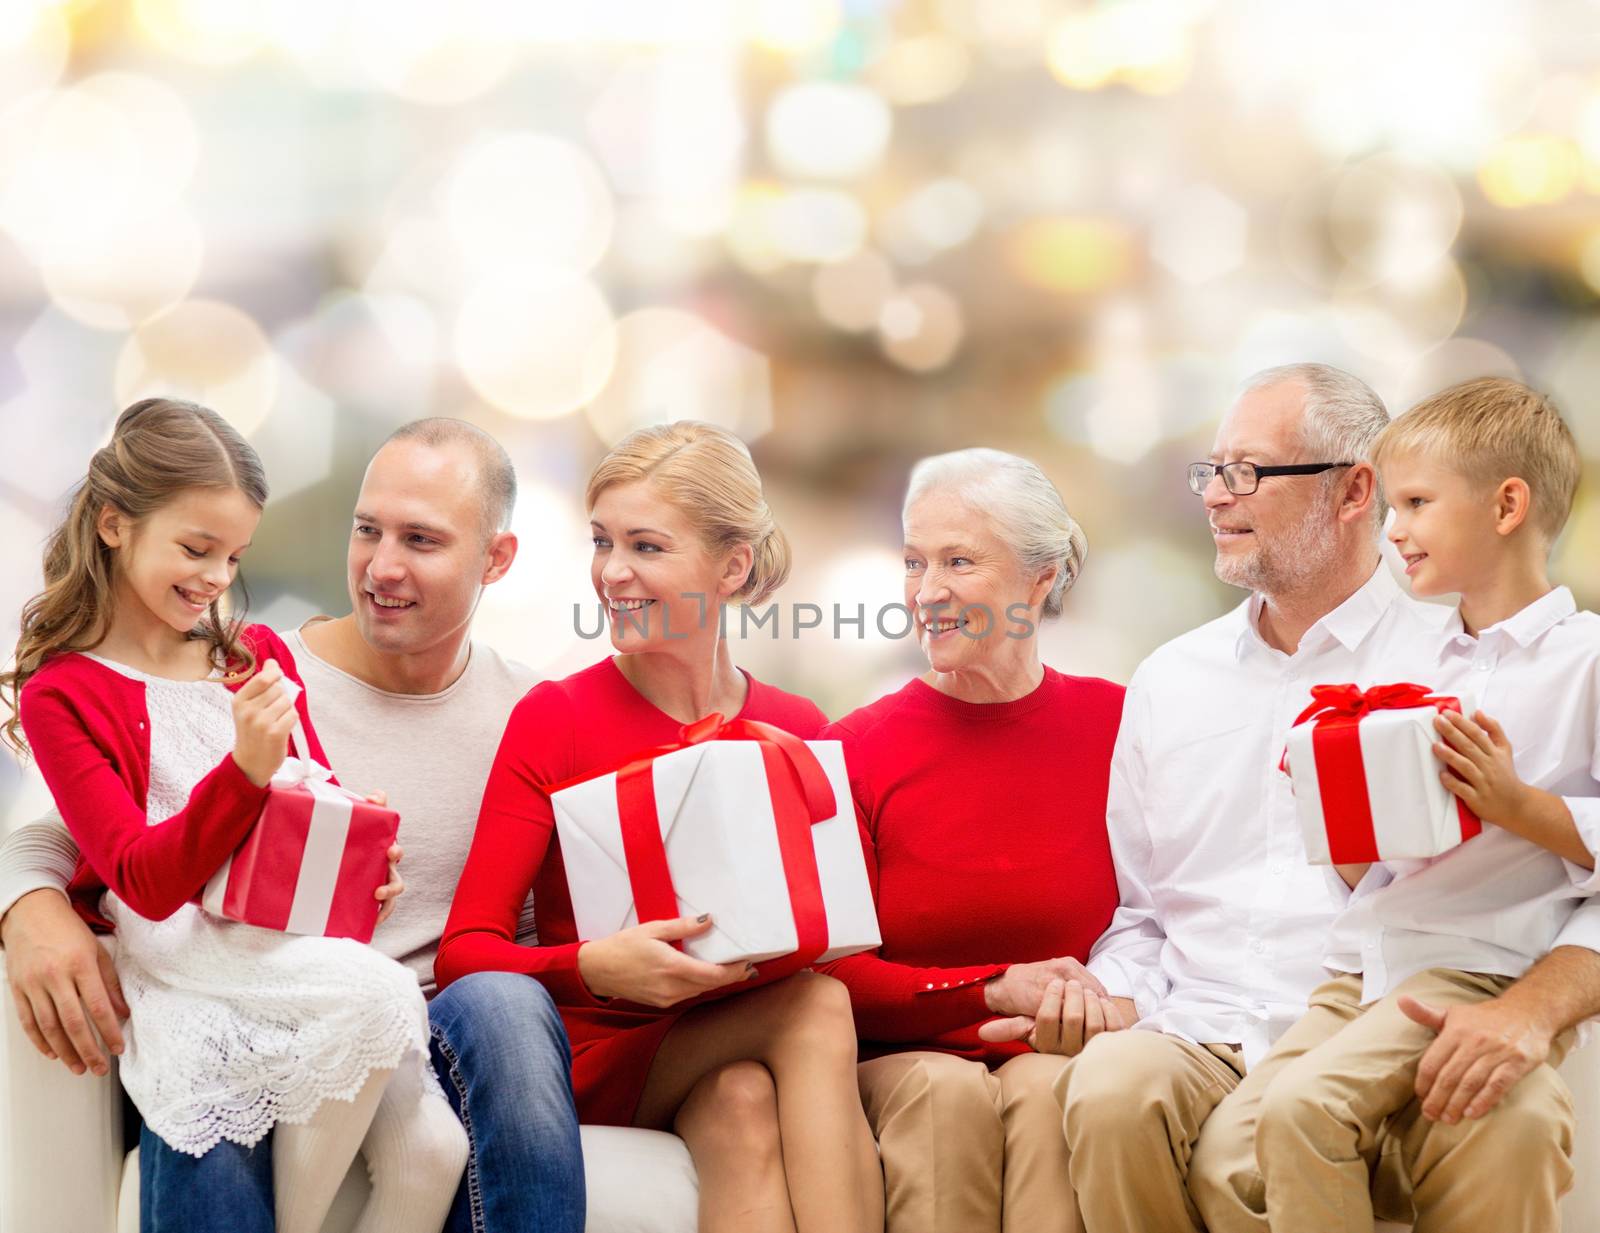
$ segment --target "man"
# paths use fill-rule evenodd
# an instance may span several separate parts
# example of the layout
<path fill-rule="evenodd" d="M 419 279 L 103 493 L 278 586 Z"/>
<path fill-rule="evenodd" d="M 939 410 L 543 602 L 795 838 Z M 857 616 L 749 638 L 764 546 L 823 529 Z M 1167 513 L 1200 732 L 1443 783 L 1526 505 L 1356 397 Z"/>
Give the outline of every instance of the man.
<path fill-rule="evenodd" d="M 1388 420 L 1380 399 L 1358 379 L 1324 365 L 1294 365 L 1252 377 L 1219 430 L 1210 461 L 1191 468 L 1191 486 L 1206 502 L 1221 580 L 1254 592 L 1240 608 L 1158 649 L 1138 669 L 1130 685 L 1112 770 L 1108 820 L 1122 903 L 1088 963 L 1111 995 L 1134 1000 L 1140 1029 L 1094 1034 L 1057 1082 L 1073 1182 L 1087 1232 L 1185 1233 L 1203 1228 L 1189 1184 L 1219 1185 L 1253 1161 L 1253 1147 L 1225 1100 L 1273 1040 L 1304 1012 L 1307 994 L 1325 978 L 1320 959 L 1337 904 L 1322 869 L 1306 864 L 1288 779 L 1276 769 L 1287 731 L 1316 683 L 1379 683 L 1432 650 L 1444 614 L 1407 597 L 1380 560 L 1376 537 L 1382 511 L 1367 447 Z M 1377 1193 L 1386 1214 L 1410 1219 L 1410 1182 L 1422 1172 L 1447 1167 L 1429 1186 L 1472 1187 L 1481 1200 L 1476 1228 L 1509 1228 L 1477 1175 L 1493 1169 L 1502 1135 L 1523 1132 L 1527 1120 L 1488 1116 L 1451 1126 L 1433 1121 L 1461 1083 L 1479 1086 L 1502 1060 L 1524 1075 L 1544 1060 L 1554 1036 L 1600 1007 L 1600 928 L 1587 907 L 1574 918 L 1551 953 L 1498 999 L 1475 1006 L 1418 1010 L 1439 1034 L 1421 1068 L 1419 1101 L 1389 1130 L 1394 1139 Z M 1552 1102 L 1539 1108 L 1555 1151 L 1570 1111 Z"/>
<path fill-rule="evenodd" d="M 532 674 L 469 637 L 481 590 L 506 575 L 517 552 L 517 539 L 508 529 L 516 491 L 511 461 L 493 437 L 462 421 L 429 418 L 399 428 L 372 459 L 358 497 L 347 554 L 351 615 L 313 620 L 285 636 L 308 688 L 312 717 L 334 768 L 348 785 L 384 790 L 400 815 L 406 889 L 373 944 L 414 970 L 426 992 L 433 992 L 433 959 L 470 841 L 487 773 L 511 709 L 533 683 Z M 430 1003 L 434 1069 L 468 1132 L 473 1152 L 446 1226 L 454 1233 L 578 1233 L 586 1215 L 583 1170 L 564 1030 L 547 992 L 534 980 L 484 973 L 458 982 Z M 78 1072 L 107 1073 L 106 1051 L 119 1052 L 121 1000 L 112 966 L 61 893 L 77 856 L 64 827 L 48 821 L 21 829 L 0 850 L 0 933 L 19 1016 L 34 1045 Z M 141 1137 L 141 1204 L 143 1233 L 213 1227 L 221 1211 L 240 1233 L 270 1233 L 274 1226 L 270 1140 L 251 1151 L 225 1142 L 199 1160 L 173 1151 L 147 1131 Z M 522 934 L 531 941 L 532 903 L 524 910 Z"/>

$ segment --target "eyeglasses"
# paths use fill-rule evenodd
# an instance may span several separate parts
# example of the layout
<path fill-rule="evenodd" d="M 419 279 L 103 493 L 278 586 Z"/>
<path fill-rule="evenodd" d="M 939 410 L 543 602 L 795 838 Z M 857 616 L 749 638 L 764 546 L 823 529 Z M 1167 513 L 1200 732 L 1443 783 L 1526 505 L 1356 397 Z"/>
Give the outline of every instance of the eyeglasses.
<path fill-rule="evenodd" d="M 1202 495 L 1214 475 L 1221 473 L 1225 487 L 1232 495 L 1250 495 L 1256 491 L 1262 478 L 1286 475 L 1316 475 L 1335 468 L 1356 465 L 1349 462 L 1297 464 L 1287 465 L 1259 465 L 1244 460 L 1220 465 L 1207 462 L 1190 463 L 1187 470 L 1189 488 L 1195 495 Z"/>

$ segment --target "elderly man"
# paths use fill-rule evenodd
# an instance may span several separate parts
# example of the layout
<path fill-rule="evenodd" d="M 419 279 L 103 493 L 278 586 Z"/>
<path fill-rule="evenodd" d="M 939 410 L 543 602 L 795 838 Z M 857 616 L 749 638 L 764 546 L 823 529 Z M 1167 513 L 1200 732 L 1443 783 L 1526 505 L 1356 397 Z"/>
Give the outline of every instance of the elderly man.
<path fill-rule="evenodd" d="M 1306 863 L 1288 780 L 1276 768 L 1284 737 L 1315 683 L 1352 681 L 1370 686 L 1425 661 L 1444 614 L 1410 600 L 1381 563 L 1375 536 L 1382 508 L 1366 451 L 1388 419 L 1379 398 L 1361 381 L 1327 366 L 1306 364 L 1270 370 L 1250 379 L 1219 430 L 1210 460 L 1190 467 L 1190 487 L 1204 499 L 1214 539 L 1218 577 L 1254 593 L 1240 608 L 1157 649 L 1134 673 L 1113 761 L 1107 814 L 1122 903 L 1087 965 L 1110 994 L 1135 1000 L 1140 1030 L 1095 1034 L 1057 1081 L 1074 1187 L 1087 1232 L 1188 1233 L 1213 1202 L 1237 1202 L 1227 1181 L 1253 1164 L 1253 1146 L 1226 1100 L 1275 1038 L 1303 1013 L 1308 993 L 1325 978 L 1319 960 L 1337 906 L 1321 870 Z M 1549 1152 L 1561 1154 L 1571 1110 L 1554 1101 L 1452 1125 L 1433 1121 L 1458 1083 L 1477 1084 L 1502 1060 L 1525 1074 L 1543 1062 L 1556 1035 L 1600 1007 L 1600 936 L 1593 909 L 1582 909 L 1547 956 L 1497 1000 L 1431 1013 L 1437 1039 L 1422 1067 L 1424 1094 L 1395 1123 L 1378 1196 L 1393 1215 L 1408 1219 L 1413 1196 L 1424 1228 L 1518 1229 L 1516 1187 L 1483 1186 L 1477 1177 L 1494 1169 L 1504 1137 L 1548 1125 Z"/>
<path fill-rule="evenodd" d="M 432 993 L 434 956 L 471 838 L 488 769 L 511 709 L 534 682 L 531 672 L 470 639 L 472 617 L 484 587 L 505 576 L 518 546 L 508 527 L 516 492 L 511 462 L 494 438 L 461 421 L 429 418 L 400 427 L 371 460 L 357 500 L 348 549 L 347 581 L 353 612 L 339 619 L 317 618 L 284 635 L 308 688 L 314 723 L 340 776 L 365 790 L 382 788 L 401 815 L 407 890 L 375 935 L 374 945 L 413 968 L 426 992 Z M 430 1003 L 435 1070 L 469 1133 L 473 1154 L 446 1226 L 453 1233 L 578 1233 L 585 1215 L 583 1164 L 571 1091 L 566 1037 L 548 994 L 536 982 L 486 973 L 459 981 Z M 77 1072 L 107 1072 L 106 1050 L 121 1051 L 116 974 L 62 893 L 77 853 L 59 821 L 21 828 L 0 850 L 0 931 L 18 1013 L 33 1043 Z M 145 1233 L 226 1227 L 244 1233 L 271 1233 L 274 1223 L 270 1140 L 252 1150 L 225 1143 L 200 1159 L 178 1153 L 147 1131 L 141 1137 L 141 1226 Z"/>

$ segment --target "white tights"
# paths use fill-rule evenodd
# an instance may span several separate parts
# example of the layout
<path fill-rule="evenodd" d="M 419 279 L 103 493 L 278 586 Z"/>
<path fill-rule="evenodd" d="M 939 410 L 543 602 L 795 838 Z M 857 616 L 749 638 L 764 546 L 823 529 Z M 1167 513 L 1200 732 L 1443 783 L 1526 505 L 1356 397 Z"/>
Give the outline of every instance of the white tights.
<path fill-rule="evenodd" d="M 438 1095 L 424 1092 L 415 1066 L 405 1064 L 398 1070 L 374 1071 L 353 1101 L 325 1100 L 306 1124 L 278 1124 L 272 1138 L 277 1233 L 318 1233 L 358 1149 L 365 1158 L 372 1189 L 355 1233 L 440 1233 L 468 1157 L 468 1138 L 452 1110 Z"/>

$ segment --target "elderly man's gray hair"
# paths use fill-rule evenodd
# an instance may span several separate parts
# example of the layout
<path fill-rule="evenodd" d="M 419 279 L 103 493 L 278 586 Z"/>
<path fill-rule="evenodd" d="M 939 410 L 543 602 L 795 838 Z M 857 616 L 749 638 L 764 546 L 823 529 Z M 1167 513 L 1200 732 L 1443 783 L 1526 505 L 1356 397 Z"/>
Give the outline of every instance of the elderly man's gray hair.
<path fill-rule="evenodd" d="M 1057 576 L 1042 605 L 1042 616 L 1053 617 L 1061 614 L 1064 594 L 1079 578 L 1088 550 L 1087 539 L 1081 527 L 1071 516 L 1059 492 L 1035 463 L 995 449 L 973 448 L 925 458 L 913 467 L 903 508 L 903 517 L 915 502 L 932 491 L 946 491 L 993 518 L 1003 539 L 1027 571 L 1040 571 L 1051 566 L 1057 567 Z"/>
<path fill-rule="evenodd" d="M 1310 462 L 1349 462 L 1370 461 L 1372 444 L 1391 418 L 1382 400 L 1365 381 L 1341 369 L 1321 363 L 1299 363 L 1269 368 L 1253 374 L 1242 383 L 1240 395 L 1279 384 L 1297 383 L 1306 391 L 1301 431 L 1301 446 Z M 1374 501 L 1375 517 L 1380 524 L 1388 509 L 1381 497 Z M 1330 472 L 1322 480 L 1329 489 L 1342 481 L 1342 472 Z"/>

